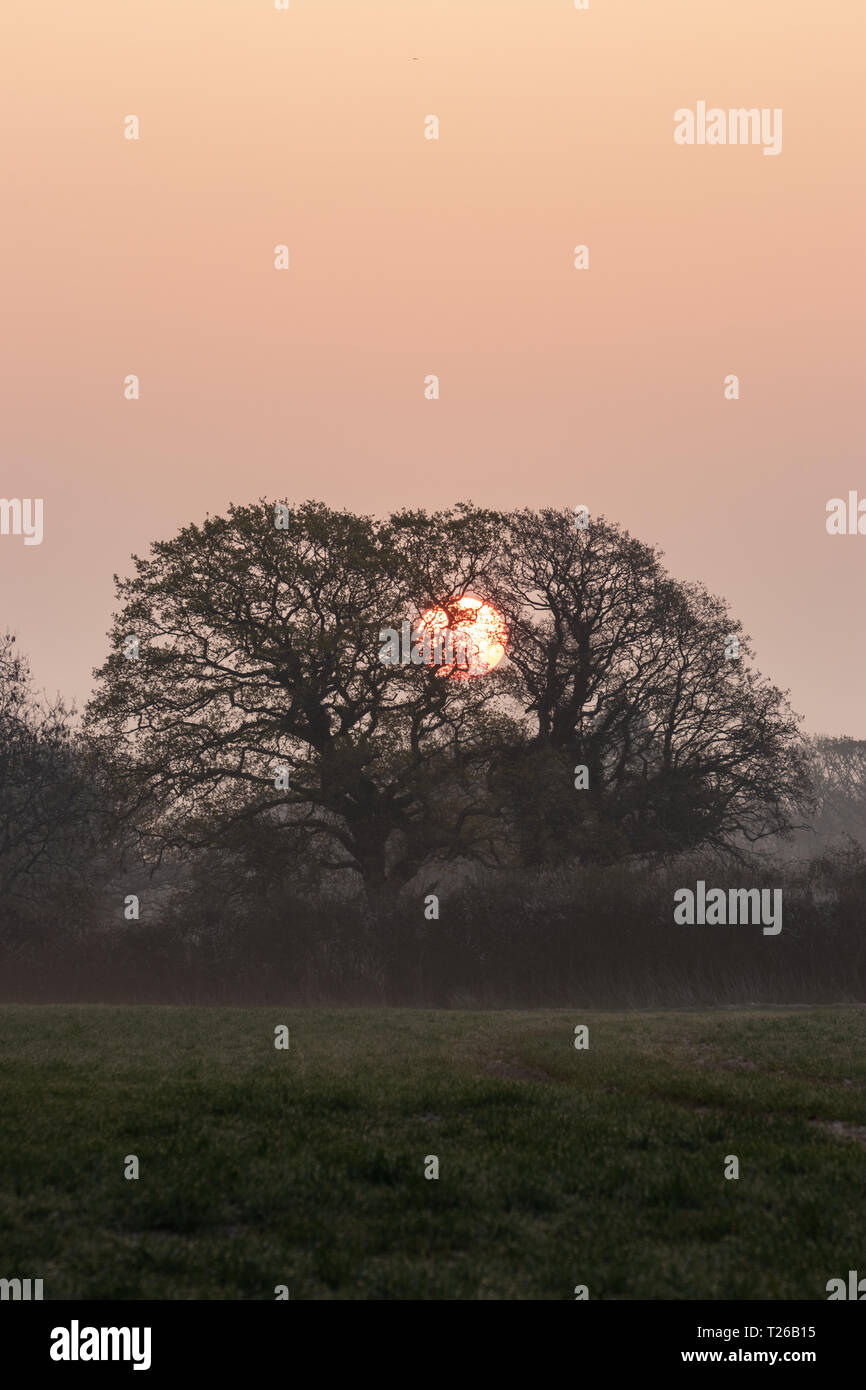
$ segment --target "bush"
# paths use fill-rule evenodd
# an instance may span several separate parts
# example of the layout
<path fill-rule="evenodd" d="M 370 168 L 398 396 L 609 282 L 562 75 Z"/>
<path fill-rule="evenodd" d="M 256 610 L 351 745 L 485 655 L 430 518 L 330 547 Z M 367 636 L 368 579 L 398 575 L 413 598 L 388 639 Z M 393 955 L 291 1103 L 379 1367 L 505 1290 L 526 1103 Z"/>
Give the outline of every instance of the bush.
<path fill-rule="evenodd" d="M 434 1007 L 636 1007 L 853 1001 L 866 996 L 866 950 L 862 929 L 866 853 L 852 842 L 809 861 L 767 862 L 759 872 L 693 855 L 654 869 L 637 863 L 612 867 L 566 866 L 554 871 L 481 874 L 440 887 L 440 919 L 426 921 L 424 884 L 369 906 L 357 897 L 321 891 L 313 896 L 291 881 L 266 887 L 248 881 L 227 895 L 224 882 L 196 872 L 179 880 L 158 917 L 131 923 L 72 901 L 51 914 L 23 919 L 0 942 L 3 998 L 100 1001 L 414 1005 Z M 702 879 L 711 887 L 782 887 L 784 927 L 778 936 L 764 936 L 760 926 L 678 926 L 673 919 L 674 891 Z"/>

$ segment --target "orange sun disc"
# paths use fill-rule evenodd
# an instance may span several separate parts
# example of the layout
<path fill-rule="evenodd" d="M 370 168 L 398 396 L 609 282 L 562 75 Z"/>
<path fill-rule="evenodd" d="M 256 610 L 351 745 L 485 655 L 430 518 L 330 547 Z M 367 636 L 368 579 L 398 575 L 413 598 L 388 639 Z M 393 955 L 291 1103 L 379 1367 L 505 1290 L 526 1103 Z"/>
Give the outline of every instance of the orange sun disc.
<path fill-rule="evenodd" d="M 431 607 L 422 614 L 416 625 L 416 633 L 423 642 L 430 633 L 431 645 L 431 664 L 438 665 L 439 673 L 458 679 L 469 679 L 487 674 L 499 664 L 505 653 L 509 633 L 504 619 L 494 606 L 473 594 L 447 600 L 446 605 Z"/>

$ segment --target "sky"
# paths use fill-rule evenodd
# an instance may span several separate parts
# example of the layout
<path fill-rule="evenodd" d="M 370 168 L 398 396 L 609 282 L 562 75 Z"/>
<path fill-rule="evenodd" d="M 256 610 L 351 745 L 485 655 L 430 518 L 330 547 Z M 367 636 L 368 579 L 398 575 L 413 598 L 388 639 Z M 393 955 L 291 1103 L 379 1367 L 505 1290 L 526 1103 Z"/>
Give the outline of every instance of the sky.
<path fill-rule="evenodd" d="M 731 0 L 723 6 L 677 0 L 499 0 L 295 0 L 282 12 L 269 0 L 6 0 L 1 10 L 0 291 L 5 327 L 0 344 L 0 497 L 43 499 L 43 543 L 0 534 L 0 626 L 16 631 L 39 686 L 83 703 L 106 652 L 115 572 L 187 523 L 262 496 L 383 513 L 406 506 L 587 506 L 662 548 L 669 571 L 724 595 L 752 638 L 759 668 L 789 694 L 808 732 L 866 737 L 865 535 L 828 535 L 826 503 L 866 487 L 863 446 L 866 12 L 861 0 Z M 782 110 L 782 150 L 767 156 L 761 145 L 676 144 L 674 112 L 698 106 Z M 275 269 L 275 246 L 288 246 L 289 270 Z M 575 246 L 589 247 L 589 269 L 575 269 Z M 124 398 L 128 375 L 139 377 L 139 400 Z M 439 377 L 439 399 L 424 398 L 428 376 Z M 129 115 L 138 116 L 138 140 L 124 137 Z M 739 378 L 739 399 L 725 398 L 729 375 Z"/>

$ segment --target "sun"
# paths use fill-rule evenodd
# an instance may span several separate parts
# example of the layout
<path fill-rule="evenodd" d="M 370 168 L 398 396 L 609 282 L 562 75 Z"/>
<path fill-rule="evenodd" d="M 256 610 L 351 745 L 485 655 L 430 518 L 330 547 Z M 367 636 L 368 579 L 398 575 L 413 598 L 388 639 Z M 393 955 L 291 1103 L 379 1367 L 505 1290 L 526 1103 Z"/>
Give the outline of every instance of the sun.
<path fill-rule="evenodd" d="M 493 605 L 474 595 L 467 594 L 426 610 L 417 621 L 416 630 L 422 640 L 429 631 L 434 643 L 436 638 L 442 638 L 445 659 L 440 659 L 438 673 L 456 679 L 468 679 L 486 675 L 500 663 L 505 654 L 508 638 L 507 626 L 503 617 Z M 449 650 L 448 635 L 453 645 Z"/>

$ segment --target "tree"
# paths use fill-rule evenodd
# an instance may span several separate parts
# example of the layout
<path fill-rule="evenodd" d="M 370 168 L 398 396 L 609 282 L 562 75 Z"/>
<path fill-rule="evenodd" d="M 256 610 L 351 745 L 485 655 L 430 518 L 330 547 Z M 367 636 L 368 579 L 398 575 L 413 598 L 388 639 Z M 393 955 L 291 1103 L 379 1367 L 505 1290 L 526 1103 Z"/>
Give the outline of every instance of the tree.
<path fill-rule="evenodd" d="M 483 762 L 506 717 L 495 708 L 498 680 L 450 681 L 429 665 L 382 663 L 380 631 L 414 621 L 427 605 L 461 595 L 491 563 L 502 533 L 495 514 L 459 506 L 430 518 L 408 511 L 384 523 L 310 502 L 296 508 L 261 501 L 183 528 L 174 539 L 154 544 L 149 559 L 134 558 L 134 577 L 116 581 L 121 605 L 111 636 L 112 649 L 87 712 L 88 728 L 111 764 L 129 816 L 153 852 L 186 851 L 258 837 L 334 870 L 357 870 L 371 893 L 389 882 L 402 883 L 431 859 L 485 854 L 499 810 L 485 804 Z"/>
<path fill-rule="evenodd" d="M 134 577 L 117 582 L 120 606 L 87 723 L 122 792 L 125 815 L 155 855 L 217 849 L 264 871 L 290 854 L 324 872 L 359 872 L 370 895 L 451 859 L 540 864 L 561 858 L 609 859 L 707 846 L 732 850 L 786 830 L 808 798 L 809 782 L 802 740 L 784 695 L 753 670 L 749 643 L 722 603 L 699 586 L 677 583 L 663 570 L 658 552 L 600 518 L 579 532 L 569 512 L 522 510 L 506 516 L 465 504 L 438 512 L 400 511 L 384 522 L 308 502 L 296 508 L 262 501 L 185 528 L 135 561 Z M 413 624 L 433 604 L 449 609 L 468 592 L 495 603 L 509 624 L 508 661 L 480 679 L 451 680 L 427 661 L 387 664 L 380 659 L 381 630 Z M 587 768 L 588 787 L 575 788 L 577 766 Z"/>
<path fill-rule="evenodd" d="M 847 736 L 834 738 L 822 736 L 810 740 L 810 769 L 816 800 L 813 828 L 819 840 L 824 842 L 846 836 L 866 844 L 866 741 Z"/>
<path fill-rule="evenodd" d="M 71 713 L 60 700 L 50 703 L 39 699 L 33 689 L 29 663 L 19 652 L 15 637 L 8 632 L 0 638 L 0 892 L 7 909 L 45 902 L 58 887 L 83 882 L 89 874 L 89 861 L 99 839 L 101 797 L 98 779 L 85 750 L 72 731 Z"/>
<path fill-rule="evenodd" d="M 806 749 L 784 694 L 753 670 L 750 643 L 723 603 L 699 585 L 676 582 L 663 570 L 658 552 L 600 517 L 581 531 L 568 511 L 524 509 L 511 515 L 498 586 L 511 634 L 509 656 L 525 691 L 526 738 L 521 775 L 500 771 L 499 783 L 518 783 L 519 819 L 530 830 L 529 858 L 549 855 L 552 842 L 590 858 L 617 858 L 626 853 L 669 852 L 702 846 L 731 850 L 788 830 L 810 799 Z M 571 770 L 580 764 L 588 769 L 588 789 L 571 792 Z"/>

